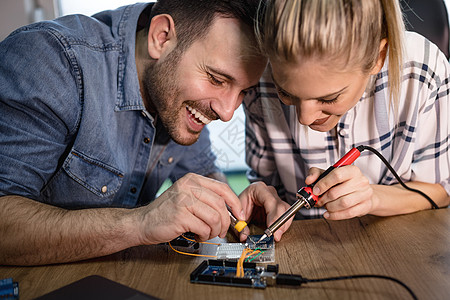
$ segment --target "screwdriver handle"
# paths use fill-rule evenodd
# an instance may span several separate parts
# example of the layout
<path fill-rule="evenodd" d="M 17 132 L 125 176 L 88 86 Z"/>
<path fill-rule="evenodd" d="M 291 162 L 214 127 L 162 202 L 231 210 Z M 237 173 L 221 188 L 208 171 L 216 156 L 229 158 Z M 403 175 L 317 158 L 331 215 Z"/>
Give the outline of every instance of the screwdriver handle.
<path fill-rule="evenodd" d="M 230 226 L 234 228 L 239 232 L 241 232 L 246 226 L 247 228 L 247 223 L 244 221 L 240 221 L 235 218 L 231 211 L 231 208 L 227 205 L 226 205 L 230 218 Z"/>

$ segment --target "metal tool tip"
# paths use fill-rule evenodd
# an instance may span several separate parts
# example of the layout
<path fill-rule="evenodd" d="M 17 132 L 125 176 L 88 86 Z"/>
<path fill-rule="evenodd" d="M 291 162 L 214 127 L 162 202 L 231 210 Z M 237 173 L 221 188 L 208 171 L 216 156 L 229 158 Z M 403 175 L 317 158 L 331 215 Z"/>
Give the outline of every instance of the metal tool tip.
<path fill-rule="evenodd" d="M 267 235 L 265 234 L 263 234 L 259 240 L 255 243 L 255 245 L 260 243 L 262 241 L 267 238 Z"/>

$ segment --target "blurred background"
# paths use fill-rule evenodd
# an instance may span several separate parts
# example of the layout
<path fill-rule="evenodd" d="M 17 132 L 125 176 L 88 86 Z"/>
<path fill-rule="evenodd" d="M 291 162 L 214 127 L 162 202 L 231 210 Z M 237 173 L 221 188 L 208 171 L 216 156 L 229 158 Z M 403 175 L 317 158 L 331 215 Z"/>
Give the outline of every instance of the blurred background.
<path fill-rule="evenodd" d="M 132 0 L 9 0 L 0 0 L 0 41 L 15 29 L 21 26 L 39 21 L 53 19 L 60 16 L 71 14 L 79 14 L 91 15 L 103 10 L 112 9 L 137 2 Z M 213 145 L 213 150 L 217 157 L 217 164 L 224 171 L 233 190 L 238 194 L 249 184 L 245 175 L 247 168 L 245 161 L 245 116 L 240 106 L 231 121 L 226 123 L 218 121 L 212 122 L 208 125 Z M 422 34 L 437 44 L 449 58 L 449 30 L 448 9 L 450 5 L 450 0 L 400 0 L 402 8 L 408 21 L 407 26 L 408 30 L 416 31 Z M 164 191 L 172 183 L 166 182 L 160 192 Z"/>

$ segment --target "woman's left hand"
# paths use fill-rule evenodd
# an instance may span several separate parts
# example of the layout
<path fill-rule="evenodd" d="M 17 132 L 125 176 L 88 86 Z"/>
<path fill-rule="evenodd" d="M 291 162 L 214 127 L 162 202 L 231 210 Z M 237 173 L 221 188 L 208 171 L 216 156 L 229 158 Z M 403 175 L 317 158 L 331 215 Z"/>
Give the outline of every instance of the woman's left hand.
<path fill-rule="evenodd" d="M 273 186 L 268 186 L 262 182 L 256 182 L 251 184 L 239 195 L 247 222 L 252 218 L 254 222 L 259 223 L 266 227 L 276 221 L 290 206 L 287 202 L 281 200 L 278 196 L 276 190 Z M 274 240 L 279 242 L 283 233 L 287 231 L 292 222 L 292 217 L 274 233 Z M 240 233 L 239 237 L 241 241 L 245 241 L 250 232 L 247 227 Z"/>
<path fill-rule="evenodd" d="M 374 205 L 373 190 L 367 178 L 362 173 L 359 168 L 353 165 L 340 167 L 335 169 L 315 184 L 313 191 L 314 194 L 319 196 L 319 200 L 316 206 L 323 206 L 328 210 L 324 215 L 325 219 L 336 220 L 349 219 L 355 217 L 359 217 L 370 213 Z M 317 168 L 310 168 L 308 177 L 304 180 L 307 185 L 311 184 L 325 171 Z"/>

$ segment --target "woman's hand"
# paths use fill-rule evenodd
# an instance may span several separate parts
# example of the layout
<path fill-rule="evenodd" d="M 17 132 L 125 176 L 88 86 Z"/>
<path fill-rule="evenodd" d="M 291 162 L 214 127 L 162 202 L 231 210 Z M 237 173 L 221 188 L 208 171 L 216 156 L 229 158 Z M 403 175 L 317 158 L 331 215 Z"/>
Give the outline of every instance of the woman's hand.
<path fill-rule="evenodd" d="M 255 182 L 250 185 L 239 195 L 247 222 L 251 219 L 256 222 L 262 223 L 266 227 L 270 225 L 278 219 L 290 206 L 287 202 L 280 200 L 274 187 L 268 186 L 262 182 Z M 275 232 L 274 237 L 275 241 L 280 241 L 282 235 L 290 226 L 292 222 L 291 218 Z M 240 241 L 245 241 L 249 233 L 248 228 L 245 228 L 240 234 Z"/>
<path fill-rule="evenodd" d="M 327 210 L 323 217 L 332 220 L 339 220 L 362 216 L 370 213 L 374 205 L 374 192 L 367 178 L 362 173 L 359 168 L 353 165 L 339 167 L 335 169 L 326 176 L 316 183 L 313 189 L 313 193 L 319 196 L 319 200 L 316 205 L 320 207 L 324 206 Z M 311 184 L 325 171 L 317 168 L 311 168 L 308 176 L 305 181 L 307 185 Z"/>

